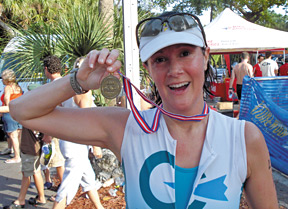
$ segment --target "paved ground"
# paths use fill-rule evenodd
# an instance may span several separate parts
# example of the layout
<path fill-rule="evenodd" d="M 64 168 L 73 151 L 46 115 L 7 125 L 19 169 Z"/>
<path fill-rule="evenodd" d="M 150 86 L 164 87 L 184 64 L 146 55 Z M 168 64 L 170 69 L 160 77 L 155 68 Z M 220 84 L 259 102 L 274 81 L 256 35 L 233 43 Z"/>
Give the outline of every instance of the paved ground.
<path fill-rule="evenodd" d="M 21 185 L 21 181 L 22 175 L 20 171 L 20 164 L 7 164 L 3 162 L 10 157 L 8 155 L 2 156 L 0 154 L 0 209 L 4 206 L 9 204 L 18 197 Z M 277 191 L 278 198 L 280 205 L 285 207 L 288 209 L 288 177 L 277 171 L 273 171 L 273 176 Z M 26 197 L 26 208 L 31 209 L 36 208 L 28 204 L 28 199 L 31 197 L 36 197 L 37 193 L 36 189 L 29 188 Z M 56 192 L 48 190 L 45 190 L 46 199 L 48 198 Z M 7 143 L 0 140 L 0 151 L 7 147 Z M 53 203 L 48 201 L 46 205 L 42 207 L 37 208 L 52 208 Z M 53 169 L 52 172 L 53 174 Z"/>
<path fill-rule="evenodd" d="M 21 183 L 22 176 L 20 168 L 21 163 L 17 164 L 8 164 L 4 163 L 5 160 L 9 158 L 9 154 L 4 156 L 0 155 L 0 208 L 2 209 L 2 207 L 6 205 L 10 205 L 12 201 L 16 200 L 20 191 Z M 31 209 L 36 207 L 29 205 L 28 200 L 30 197 L 34 197 L 37 195 L 37 191 L 38 190 L 29 188 L 26 197 L 26 206 L 25 208 Z M 53 194 L 56 192 L 48 190 L 45 190 L 45 195 L 47 199 Z M 7 147 L 7 142 L 0 141 L 0 150 L 2 150 Z M 52 208 L 53 204 L 53 203 L 49 201 L 48 200 L 46 205 L 42 207 L 37 207 L 40 208 Z"/>

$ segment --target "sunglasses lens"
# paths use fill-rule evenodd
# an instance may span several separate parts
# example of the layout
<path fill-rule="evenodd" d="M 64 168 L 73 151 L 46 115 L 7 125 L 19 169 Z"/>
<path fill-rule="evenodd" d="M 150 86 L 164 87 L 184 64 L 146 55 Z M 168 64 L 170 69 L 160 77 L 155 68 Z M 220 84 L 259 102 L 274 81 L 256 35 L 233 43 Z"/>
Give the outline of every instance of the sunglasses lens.
<path fill-rule="evenodd" d="M 158 35 L 161 30 L 162 26 L 162 23 L 160 19 L 154 19 L 150 21 L 144 25 L 143 26 L 142 32 L 141 33 L 141 37 L 145 37 L 154 36 Z"/>
<path fill-rule="evenodd" d="M 177 32 L 181 31 L 186 30 L 186 27 L 184 17 L 179 15 L 176 15 L 169 18 L 169 23 L 172 29 Z"/>
<path fill-rule="evenodd" d="M 197 26 L 197 24 L 192 16 L 186 15 L 176 15 L 169 18 L 169 23 L 173 30 L 177 32 L 186 30 Z"/>
<path fill-rule="evenodd" d="M 169 28 L 170 29 L 175 31 L 178 32 L 184 31 L 195 27 L 199 27 L 199 31 L 200 29 L 202 34 L 206 47 L 207 46 L 205 38 L 205 34 L 203 30 L 203 28 L 201 24 L 197 18 L 192 15 L 186 14 L 182 14 L 178 13 L 180 14 L 175 14 L 170 16 L 151 18 L 145 20 L 137 25 L 137 29 L 138 28 L 136 32 L 137 36 L 137 40 L 138 46 L 140 43 L 140 37 L 146 37 L 157 36 L 162 30 L 165 31 Z M 141 34 L 140 36 L 138 35 Z"/>
<path fill-rule="evenodd" d="M 197 23 L 193 17 L 189 15 L 184 15 L 186 22 L 187 20 L 188 28 L 198 27 L 197 26 L 198 24 Z"/>

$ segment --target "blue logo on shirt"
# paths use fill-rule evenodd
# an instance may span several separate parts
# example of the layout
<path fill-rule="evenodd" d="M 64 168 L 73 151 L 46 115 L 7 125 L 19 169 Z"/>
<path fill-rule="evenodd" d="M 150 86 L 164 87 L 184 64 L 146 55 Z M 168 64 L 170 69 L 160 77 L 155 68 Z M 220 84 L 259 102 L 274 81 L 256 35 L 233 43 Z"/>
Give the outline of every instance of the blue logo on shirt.
<path fill-rule="evenodd" d="M 175 159 L 174 155 L 173 155 L 166 151 L 162 151 L 155 153 L 148 157 L 145 161 L 141 169 L 140 174 L 139 180 L 141 193 L 146 203 L 152 208 L 174 208 L 175 203 L 166 203 L 161 201 L 154 196 L 150 187 L 150 177 L 153 169 L 163 163 L 168 163 L 174 168 L 174 164 Z M 224 193 L 228 189 L 224 182 L 226 175 L 225 175 L 218 178 L 199 184 L 195 190 L 194 194 L 204 198 L 217 200 L 222 201 L 228 201 L 228 200 Z M 195 199 L 188 208 L 191 209 L 202 209 L 207 203 L 196 200 Z M 175 182 L 163 182 L 168 186 L 175 189 Z"/>

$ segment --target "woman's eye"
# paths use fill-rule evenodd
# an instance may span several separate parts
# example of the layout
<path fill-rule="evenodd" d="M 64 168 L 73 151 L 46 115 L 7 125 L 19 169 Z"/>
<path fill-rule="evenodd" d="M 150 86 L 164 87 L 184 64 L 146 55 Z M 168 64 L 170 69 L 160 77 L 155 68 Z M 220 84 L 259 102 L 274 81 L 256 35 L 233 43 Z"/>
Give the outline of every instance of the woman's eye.
<path fill-rule="evenodd" d="M 158 63 L 164 62 L 166 59 L 163 57 L 159 57 L 155 59 L 155 62 Z"/>
<path fill-rule="evenodd" d="M 191 55 L 190 54 L 190 52 L 188 51 L 183 51 L 180 56 L 183 57 Z"/>

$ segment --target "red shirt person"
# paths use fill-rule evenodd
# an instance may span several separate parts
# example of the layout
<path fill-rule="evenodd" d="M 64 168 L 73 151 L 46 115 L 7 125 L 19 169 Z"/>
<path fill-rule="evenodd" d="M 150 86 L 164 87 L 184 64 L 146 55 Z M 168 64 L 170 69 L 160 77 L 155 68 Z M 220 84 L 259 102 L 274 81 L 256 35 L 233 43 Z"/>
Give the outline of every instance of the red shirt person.
<path fill-rule="evenodd" d="M 257 59 L 258 61 L 258 63 L 253 66 L 253 71 L 254 77 L 262 77 L 262 72 L 260 68 L 260 63 L 264 60 L 264 56 L 263 55 L 259 55 Z"/>
<path fill-rule="evenodd" d="M 282 65 L 279 69 L 279 75 L 282 76 L 288 76 L 288 58 L 285 58 L 285 64 Z"/>

